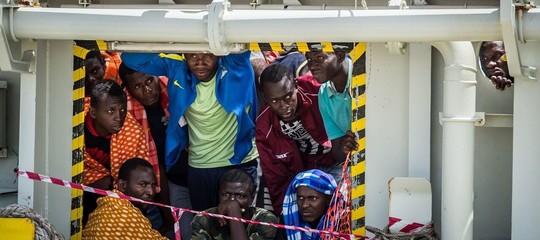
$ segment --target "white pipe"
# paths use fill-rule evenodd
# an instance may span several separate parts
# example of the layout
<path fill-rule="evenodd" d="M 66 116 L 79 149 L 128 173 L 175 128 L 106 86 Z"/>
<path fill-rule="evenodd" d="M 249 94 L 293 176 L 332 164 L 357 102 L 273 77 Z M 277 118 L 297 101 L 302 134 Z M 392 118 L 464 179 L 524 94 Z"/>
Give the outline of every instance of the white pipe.
<path fill-rule="evenodd" d="M 438 42 L 431 44 L 441 52 L 445 61 L 444 79 L 442 124 L 443 128 L 442 165 L 442 212 L 441 239 L 473 239 L 473 204 L 474 194 L 473 190 L 474 160 L 474 139 L 476 92 L 476 57 L 472 44 L 468 42 Z"/>
<path fill-rule="evenodd" d="M 313 11 L 289 10 L 284 11 L 262 10 L 238 10 L 226 11 L 223 17 L 224 36 L 227 43 L 321 41 L 343 42 L 360 41 L 372 42 L 405 41 L 411 42 L 496 40 L 501 39 L 501 30 L 499 20 L 499 11 L 494 9 L 421 9 L 419 10 L 325 10 Z M 207 42 L 207 27 L 206 18 L 209 11 L 193 10 L 135 9 L 71 9 L 39 8 L 19 8 L 14 15 L 14 31 L 17 38 L 45 39 L 58 40 L 79 39 L 83 40 L 98 39 L 110 41 L 166 42 L 200 43 Z M 538 37 L 540 33 L 540 12 L 532 11 L 525 14 L 524 28 L 527 32 L 525 36 Z"/>
<path fill-rule="evenodd" d="M 15 12 L 14 21 L 14 33 L 20 38 L 58 40 L 108 40 L 150 42 L 178 42 L 201 43 L 207 42 L 207 27 L 204 21 L 208 11 L 187 11 L 126 9 L 74 9 L 52 8 L 20 8 Z"/>

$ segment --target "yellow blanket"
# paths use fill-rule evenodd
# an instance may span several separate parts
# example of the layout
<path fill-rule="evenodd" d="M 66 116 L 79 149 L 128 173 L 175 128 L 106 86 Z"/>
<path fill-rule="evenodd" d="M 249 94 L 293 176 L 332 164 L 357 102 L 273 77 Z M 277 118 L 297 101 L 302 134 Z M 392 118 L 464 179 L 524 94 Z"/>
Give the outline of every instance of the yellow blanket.
<path fill-rule="evenodd" d="M 89 219 L 82 233 L 82 239 L 92 240 L 95 239 L 103 240 L 112 239 L 119 240 L 123 239 L 138 240 L 160 239 L 167 240 L 157 231 L 152 229 L 150 221 L 144 216 L 140 210 L 133 205 L 130 201 L 122 199 L 110 197 L 102 197 L 97 200 L 97 207 L 95 211 L 89 215 Z"/>

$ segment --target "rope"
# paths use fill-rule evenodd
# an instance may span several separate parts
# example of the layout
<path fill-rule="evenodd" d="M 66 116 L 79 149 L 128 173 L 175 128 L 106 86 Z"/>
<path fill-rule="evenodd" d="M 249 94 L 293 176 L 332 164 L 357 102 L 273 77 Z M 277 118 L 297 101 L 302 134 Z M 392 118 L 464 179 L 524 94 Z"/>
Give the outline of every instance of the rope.
<path fill-rule="evenodd" d="M 15 218 L 27 218 L 31 219 L 35 227 L 35 240 L 62 240 L 65 238 L 57 232 L 53 225 L 45 218 L 40 215 L 32 209 L 26 206 L 13 204 L 6 207 L 0 209 L 0 217 Z"/>
<path fill-rule="evenodd" d="M 366 226 L 366 230 L 376 235 L 372 240 L 409 240 L 418 239 L 435 240 L 439 240 L 439 238 L 433 227 L 433 222 L 430 222 L 424 226 L 420 228 L 416 231 L 408 233 L 389 233 L 389 226 L 386 226 L 383 230 L 370 226 Z"/>

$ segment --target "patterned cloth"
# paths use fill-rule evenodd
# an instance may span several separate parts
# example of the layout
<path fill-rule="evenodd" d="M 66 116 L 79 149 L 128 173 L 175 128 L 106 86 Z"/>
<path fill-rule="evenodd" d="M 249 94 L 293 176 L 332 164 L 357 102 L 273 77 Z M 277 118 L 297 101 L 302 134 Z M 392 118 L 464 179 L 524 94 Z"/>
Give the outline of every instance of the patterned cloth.
<path fill-rule="evenodd" d="M 97 200 L 98 205 L 95 211 L 91 213 L 88 221 L 82 233 L 82 239 L 86 239 L 91 240 L 96 239 L 103 240 L 112 239 L 116 240 L 125 239 L 133 240 L 162 239 L 168 239 L 160 235 L 160 233 L 153 229 L 149 220 L 145 217 L 141 211 L 137 208 L 128 200 L 111 197 L 105 196 L 107 197 L 102 197 Z M 115 190 L 113 191 L 119 193 L 119 191 Z"/>
<path fill-rule="evenodd" d="M 157 178 L 157 186 L 160 186 L 160 176 L 161 174 L 159 170 L 158 161 L 157 149 L 152 136 L 147 118 L 147 114 L 143 105 L 138 101 L 132 97 L 125 88 L 125 92 L 127 97 L 127 110 L 131 113 L 133 117 L 142 127 L 145 137 L 147 145 L 148 151 L 148 160 L 152 165 L 156 174 Z M 168 106 L 167 83 L 168 79 L 165 77 L 159 77 L 160 89 L 161 89 L 160 98 L 160 102 L 163 109 L 167 118 L 169 117 L 169 113 L 167 110 Z"/>
<path fill-rule="evenodd" d="M 105 74 L 103 78 L 104 79 L 110 79 L 115 81 L 120 84 L 122 84 L 122 82 L 120 78 L 118 73 L 119 67 L 122 61 L 121 60 L 120 54 L 118 52 L 106 51 L 101 51 L 102 56 L 105 62 Z"/>
<path fill-rule="evenodd" d="M 325 173 L 318 169 L 314 169 L 299 173 L 290 184 L 284 199 L 283 208 L 283 217 L 286 225 L 292 225 L 302 227 L 310 227 L 308 223 L 304 222 L 299 213 L 297 202 L 297 187 L 301 186 L 305 186 L 323 194 L 332 196 L 337 186 L 336 182 L 331 175 Z M 286 231 L 288 240 L 312 240 L 319 239 L 319 234 L 296 231 L 287 229 Z M 320 230 L 325 228 L 322 219 L 324 219 L 326 214 L 321 217 L 321 220 L 316 228 Z"/>
<path fill-rule="evenodd" d="M 219 224 L 218 219 L 213 217 L 205 216 L 199 214 L 195 216 L 191 224 L 192 230 L 192 240 L 231 240 L 231 233 L 229 227 L 220 227 Z M 268 226 L 251 224 L 247 224 L 245 229 L 250 240 L 273 240 L 278 229 Z M 275 215 L 267 210 L 260 208 L 251 207 L 248 209 L 251 220 L 272 223 L 277 223 L 278 221 Z M 206 210 L 206 212 L 217 214 L 217 207 Z"/>
<path fill-rule="evenodd" d="M 110 163 L 111 169 L 110 171 L 104 166 L 94 159 L 85 150 L 84 155 L 84 167 L 83 174 L 84 184 L 87 185 L 91 184 L 100 179 L 106 176 L 112 176 L 115 184 L 117 179 L 120 166 L 127 160 L 134 157 L 140 157 L 138 158 L 148 159 L 148 151 L 146 141 L 142 127 L 137 122 L 130 113 L 128 113 L 123 126 L 119 133 L 111 135 Z M 86 117 L 90 117 L 88 114 Z"/>

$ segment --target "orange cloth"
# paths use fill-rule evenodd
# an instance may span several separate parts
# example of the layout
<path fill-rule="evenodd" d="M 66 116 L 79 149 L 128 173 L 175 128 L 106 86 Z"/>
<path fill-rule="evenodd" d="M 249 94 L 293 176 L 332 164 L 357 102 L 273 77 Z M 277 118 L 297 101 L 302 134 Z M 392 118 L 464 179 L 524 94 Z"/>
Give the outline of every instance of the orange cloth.
<path fill-rule="evenodd" d="M 107 196 L 97 199 L 97 208 L 89 215 L 89 219 L 82 233 L 82 239 L 88 240 L 99 239 L 99 240 L 116 239 L 144 240 L 151 239 L 167 239 L 158 232 L 152 228 L 150 221 L 143 215 L 141 211 L 137 208 L 128 200 L 110 197 Z M 120 191 L 113 190 L 118 193 Z"/>
<path fill-rule="evenodd" d="M 146 112 L 144 106 L 138 101 L 130 95 L 126 88 L 125 92 L 127 96 L 127 109 L 133 116 L 137 122 L 141 125 L 146 138 L 147 145 L 149 153 L 148 161 L 152 163 L 158 163 L 157 149 L 153 139 L 147 118 Z M 168 79 L 165 77 L 159 77 L 159 81 L 161 90 L 160 95 L 160 103 L 164 111 L 167 118 L 169 117 L 169 113 L 167 110 L 168 106 L 167 83 Z M 158 173 L 158 171 L 155 172 Z"/>
<path fill-rule="evenodd" d="M 96 160 L 90 157 L 86 150 L 84 153 L 84 168 L 83 172 L 84 184 L 87 185 L 91 184 L 100 179 L 106 176 L 112 176 L 115 184 L 118 177 L 118 173 L 121 165 L 127 160 L 134 157 L 138 157 L 144 159 L 148 159 L 148 152 L 145 135 L 142 128 L 128 111 L 128 113 L 123 126 L 119 133 L 111 135 L 111 140 L 110 161 L 111 169 L 110 171 Z M 158 172 L 157 162 L 151 163 L 157 174 Z"/>
<path fill-rule="evenodd" d="M 104 79 L 110 79 L 115 81 L 119 84 L 123 84 L 120 78 L 118 73 L 119 67 L 122 61 L 121 60 L 120 53 L 116 52 L 108 51 L 101 51 L 102 56 L 105 62 L 105 74 L 103 78 Z"/>

